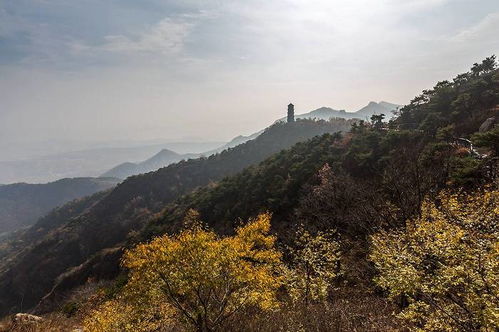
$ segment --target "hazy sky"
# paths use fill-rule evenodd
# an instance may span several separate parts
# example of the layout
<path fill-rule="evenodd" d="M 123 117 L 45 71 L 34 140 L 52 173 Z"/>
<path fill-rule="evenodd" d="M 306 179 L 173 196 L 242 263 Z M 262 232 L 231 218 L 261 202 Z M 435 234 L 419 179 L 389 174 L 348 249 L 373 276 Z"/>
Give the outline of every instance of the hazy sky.
<path fill-rule="evenodd" d="M 324 106 L 353 111 L 373 100 L 406 103 L 423 89 L 466 70 L 475 62 L 499 52 L 499 0 L 231 0 L 0 0 L 0 146 L 21 141 L 32 144 L 56 139 L 66 141 L 132 140 L 161 138 L 176 139 L 227 140 L 238 134 L 247 134 L 262 128 L 285 114 L 287 104 L 292 101 L 300 113 Z"/>

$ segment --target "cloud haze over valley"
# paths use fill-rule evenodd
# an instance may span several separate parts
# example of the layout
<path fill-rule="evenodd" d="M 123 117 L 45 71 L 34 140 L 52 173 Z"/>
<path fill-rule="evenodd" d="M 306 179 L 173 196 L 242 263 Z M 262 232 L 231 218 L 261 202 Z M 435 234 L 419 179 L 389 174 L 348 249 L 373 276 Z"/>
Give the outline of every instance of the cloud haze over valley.
<path fill-rule="evenodd" d="M 448 78 L 468 68 L 470 61 L 478 61 L 499 51 L 499 3 L 495 0 L 473 1 L 469 0 L 345 1 L 221 1 L 171 0 L 120 1 L 6 0 L 0 3 L 0 148 L 3 153 L 0 160 L 20 158 L 19 150 L 36 152 L 40 142 L 60 145 L 59 152 L 88 147 L 95 141 L 99 145 L 114 146 L 110 141 L 131 141 L 159 139 L 178 141 L 227 141 L 240 134 L 251 134 L 284 115 L 286 103 L 293 102 L 300 114 L 323 106 L 354 111 L 372 101 L 384 100 L 405 105 L 416 94 L 436 81 Z"/>

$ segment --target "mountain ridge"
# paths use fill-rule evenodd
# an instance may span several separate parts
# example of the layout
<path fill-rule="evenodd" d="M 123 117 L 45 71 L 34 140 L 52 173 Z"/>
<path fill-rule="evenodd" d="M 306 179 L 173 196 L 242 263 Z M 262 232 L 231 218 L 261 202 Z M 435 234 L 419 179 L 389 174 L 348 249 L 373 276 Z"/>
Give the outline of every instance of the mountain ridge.
<path fill-rule="evenodd" d="M 24 307 L 33 307 L 59 283 L 65 284 L 65 273 L 83 264 L 102 250 L 122 245 L 130 233 L 142 228 L 154 214 L 158 213 L 169 203 L 198 187 L 208 185 L 260 162 L 273 154 L 314 136 L 342 131 L 348 131 L 352 124 L 352 120 L 336 119 L 331 121 L 298 120 L 292 123 L 279 123 L 271 126 L 255 139 L 208 157 L 181 161 L 153 172 L 129 177 L 109 192 L 87 202 L 85 210 L 73 208 L 71 204 L 62 208 L 50 219 L 44 219 L 43 225 L 34 225 L 29 232 L 6 241 L 5 255 L 0 262 L 0 313 L 5 313 L 16 309 L 20 295 L 24 300 Z M 21 250 L 8 251 L 9 243 L 21 243 Z M 36 278 L 36 289 L 30 287 Z M 33 243 L 30 245 L 22 247 L 22 243 Z M 15 277 L 19 275 L 23 275 L 22 280 Z M 78 214 L 71 214 L 73 209 Z M 63 214 L 63 218 L 56 217 Z"/>
<path fill-rule="evenodd" d="M 190 153 L 188 154 L 180 154 L 168 149 L 164 148 L 148 159 L 138 163 L 128 162 L 123 163 L 103 173 L 100 177 L 112 177 L 124 179 L 130 176 L 150 172 L 169 165 L 170 164 L 186 159 L 197 157 L 199 154 Z"/>
<path fill-rule="evenodd" d="M 116 166 L 102 174 L 101 176 L 109 176 L 124 179 L 130 176 L 154 171 L 160 168 L 181 160 L 203 156 L 207 157 L 211 155 L 242 144 L 259 136 L 265 130 L 261 130 L 249 135 L 240 135 L 235 137 L 225 144 L 215 149 L 200 153 L 179 154 L 175 155 L 176 152 L 166 149 L 163 150 L 169 151 L 170 156 L 159 157 L 161 151 L 152 157 L 142 162 L 137 163 L 129 162 L 125 162 Z M 337 110 L 327 107 L 322 107 L 303 114 L 299 114 L 294 117 L 297 119 L 309 119 L 328 120 L 332 118 L 355 119 L 365 120 L 369 121 L 371 116 L 375 114 L 385 114 L 385 119 L 388 120 L 393 116 L 393 111 L 401 107 L 395 104 L 382 101 L 378 103 L 372 101 L 367 105 L 355 112 L 348 112 L 344 110 Z M 286 117 L 274 121 L 274 123 L 285 121 Z"/>
<path fill-rule="evenodd" d="M 81 198 L 115 186 L 121 180 L 109 177 L 101 178 L 81 177 L 83 178 L 66 178 L 44 184 L 38 184 L 18 183 L 0 186 L 0 233 L 12 231 L 24 227 L 32 225 L 41 217 L 53 209 L 75 199 Z"/>
<path fill-rule="evenodd" d="M 350 119 L 356 119 L 365 120 L 369 121 L 371 116 L 377 114 L 385 114 L 385 121 L 389 120 L 395 115 L 392 113 L 401 107 L 401 105 L 399 105 L 383 101 L 378 102 L 370 101 L 367 105 L 356 111 L 352 112 L 344 110 L 338 110 L 328 107 L 324 106 L 306 113 L 295 115 L 295 118 L 314 118 L 326 120 L 337 117 L 341 118 Z M 284 121 L 287 119 L 284 117 L 277 120 L 278 121 Z"/>

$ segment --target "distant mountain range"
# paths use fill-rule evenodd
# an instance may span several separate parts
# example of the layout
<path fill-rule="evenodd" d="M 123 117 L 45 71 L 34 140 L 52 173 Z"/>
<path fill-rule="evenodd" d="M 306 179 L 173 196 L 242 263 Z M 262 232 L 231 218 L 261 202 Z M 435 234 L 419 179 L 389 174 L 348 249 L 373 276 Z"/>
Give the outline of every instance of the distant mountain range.
<path fill-rule="evenodd" d="M 157 170 L 161 168 L 180 161 L 203 156 L 207 157 L 212 155 L 237 146 L 246 142 L 254 139 L 260 135 L 264 130 L 262 130 L 247 136 L 239 135 L 227 143 L 222 145 L 217 148 L 201 153 L 191 153 L 181 154 L 167 149 L 163 149 L 152 157 L 142 162 L 136 163 L 130 162 L 126 162 L 119 165 L 102 174 L 101 177 L 113 177 L 123 179 L 125 179 L 130 176 L 146 173 Z"/>
<path fill-rule="evenodd" d="M 112 177 L 117 178 L 124 179 L 130 176 L 138 174 L 146 173 L 153 171 L 184 159 L 194 158 L 200 155 L 198 154 L 179 154 L 173 151 L 167 149 L 163 149 L 152 157 L 142 162 L 138 163 L 126 162 L 119 165 L 115 167 L 101 175 L 103 177 Z"/>
<path fill-rule="evenodd" d="M 311 118 L 327 120 L 331 118 L 359 119 L 364 120 L 369 120 L 372 115 L 379 114 L 385 114 L 385 120 L 391 119 L 394 115 L 394 111 L 401 107 L 401 105 L 394 104 L 382 101 L 378 103 L 373 101 L 372 100 L 369 104 L 355 112 L 348 112 L 344 110 L 337 110 L 327 107 L 322 107 L 307 113 L 301 114 L 296 115 L 295 118 Z M 284 117 L 276 121 L 285 121 L 287 117 Z"/>
<path fill-rule="evenodd" d="M 208 156 L 242 144 L 259 136 L 265 130 L 261 130 L 250 135 L 246 136 L 241 135 L 234 138 L 227 143 L 215 149 L 200 153 L 181 154 L 167 149 L 164 149 L 152 157 L 140 163 L 126 162 L 119 165 L 102 174 L 102 176 L 109 177 L 114 177 L 124 179 L 130 176 L 150 172 L 182 160 L 202 156 Z M 378 103 L 372 102 L 355 112 L 348 112 L 344 110 L 336 110 L 327 107 L 323 107 L 304 114 L 295 115 L 296 119 L 317 119 L 328 120 L 332 118 L 357 119 L 369 120 L 372 115 L 377 114 L 385 114 L 387 120 L 394 116 L 393 112 L 401 106 L 382 101 Z M 276 122 L 285 121 L 286 117 L 276 120 Z"/>
<path fill-rule="evenodd" d="M 117 165 L 126 161 L 133 162 L 139 162 L 149 158 L 163 149 L 167 149 L 175 151 L 178 153 L 198 153 L 216 148 L 222 145 L 222 142 L 173 142 L 171 143 L 162 143 L 124 147 L 108 147 L 88 149 L 79 151 L 61 153 L 26 159 L 9 161 L 0 161 L 0 179 L 0 183 L 6 184 L 22 182 L 33 183 L 45 183 L 58 180 L 64 178 L 87 177 L 97 177 Z M 0 160 L 5 156 L 0 154 Z"/>
<path fill-rule="evenodd" d="M 41 217 L 51 210 L 72 200 L 93 194 L 99 191 L 106 190 L 115 186 L 120 180 L 113 178 L 68 178 L 45 184 L 31 184 L 21 183 L 6 185 L 0 185 L 0 234 L 18 229 L 33 224 Z"/>
<path fill-rule="evenodd" d="M 225 144 L 218 142 L 176 142 L 152 144 L 126 147 L 116 147 L 96 148 L 78 151 L 62 153 L 21 160 L 4 161 L 0 155 L 0 183 L 6 184 L 19 182 L 36 183 L 45 183 L 64 178 L 110 176 L 124 179 L 128 176 L 152 171 L 178 161 L 203 155 L 207 156 L 236 146 L 257 137 L 263 131 L 259 131 L 247 136 L 238 136 Z M 327 120 L 331 117 L 368 119 L 374 114 L 384 113 L 387 120 L 392 116 L 392 112 L 400 105 L 384 102 L 370 102 L 369 104 L 356 112 L 350 112 L 323 107 L 304 114 L 297 115 L 296 118 L 314 118 Z"/>
<path fill-rule="evenodd" d="M 356 119 L 369 120 L 372 115 L 379 114 L 385 114 L 385 120 L 389 120 L 394 116 L 394 112 L 402 106 L 384 101 L 378 103 L 371 101 L 368 105 L 355 112 L 348 112 L 344 110 L 337 110 L 327 107 L 322 107 L 304 114 L 299 114 L 294 117 L 297 119 L 317 119 L 328 120 L 332 118 Z M 241 135 L 234 138 L 231 141 L 217 149 L 203 153 L 203 155 L 209 155 L 213 153 L 219 152 L 246 142 L 259 136 L 265 130 L 261 130 L 250 135 L 246 136 Z M 276 120 L 276 122 L 287 120 L 287 116 Z"/>
<path fill-rule="evenodd" d="M 394 117 L 394 112 L 403 106 L 383 101 L 378 103 L 371 101 L 368 105 L 353 113 L 358 118 L 365 120 L 369 120 L 372 115 L 379 114 L 385 114 L 385 120 L 388 120 Z"/>

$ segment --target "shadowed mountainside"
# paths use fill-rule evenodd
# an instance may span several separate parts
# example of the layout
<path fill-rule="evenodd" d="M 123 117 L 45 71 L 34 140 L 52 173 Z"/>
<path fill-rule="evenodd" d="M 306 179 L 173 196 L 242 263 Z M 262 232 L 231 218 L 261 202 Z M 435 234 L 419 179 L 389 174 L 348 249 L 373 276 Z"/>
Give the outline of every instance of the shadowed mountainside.
<path fill-rule="evenodd" d="M 11 231 L 34 224 L 37 220 L 51 210 L 68 202 L 75 199 L 90 195 L 96 192 L 108 189 L 115 186 L 120 180 L 115 178 L 105 177 L 107 178 L 81 178 L 63 179 L 53 182 L 45 184 L 32 184 L 20 183 L 0 186 L 0 233 Z"/>
<path fill-rule="evenodd" d="M 83 277 L 66 285 L 64 281 L 71 278 L 71 271 L 92 269 L 91 265 L 98 252 L 104 249 L 123 245 L 131 232 L 142 229 L 154 214 L 161 211 L 165 205 L 198 187 L 203 186 L 238 172 L 249 166 L 260 162 L 273 154 L 314 136 L 348 130 L 353 122 L 342 118 L 329 121 L 300 120 L 293 123 L 279 123 L 271 126 L 255 139 L 207 158 L 199 158 L 180 162 L 150 173 L 130 177 L 104 196 L 91 204 L 86 210 L 75 215 L 71 214 L 72 206 L 67 206 L 60 209 L 60 213 L 65 214 L 67 218 L 43 219 L 43 225 L 37 224 L 32 227 L 29 244 L 18 250 L 9 250 L 10 243 L 23 243 L 25 234 L 19 234 L 13 239 L 4 243 L 6 254 L 0 264 L 0 310 L 2 314 L 17 311 L 22 302 L 24 308 L 32 307 L 57 284 L 70 288 L 86 280 L 82 272 Z M 36 237 L 37 231 L 41 227 L 40 237 Z M 116 264 L 116 259 L 110 262 Z"/>

